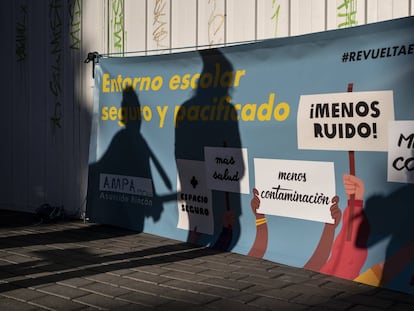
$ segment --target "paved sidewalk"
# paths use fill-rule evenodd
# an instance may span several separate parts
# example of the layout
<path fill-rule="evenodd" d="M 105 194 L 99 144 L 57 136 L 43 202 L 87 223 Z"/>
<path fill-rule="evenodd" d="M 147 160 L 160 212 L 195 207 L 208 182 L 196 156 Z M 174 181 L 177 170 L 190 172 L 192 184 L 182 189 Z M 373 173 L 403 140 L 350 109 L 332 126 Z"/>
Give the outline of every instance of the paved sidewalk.
<path fill-rule="evenodd" d="M 33 220 L 12 221 L 3 216 L 0 225 L 0 310 L 156 310 L 224 310 L 228 311 L 261 310 L 350 310 L 354 311 L 401 310 L 414 310 L 414 296 L 369 286 L 238 254 L 218 251 L 152 235 L 102 225 L 88 224 L 78 221 L 33 225 Z"/>

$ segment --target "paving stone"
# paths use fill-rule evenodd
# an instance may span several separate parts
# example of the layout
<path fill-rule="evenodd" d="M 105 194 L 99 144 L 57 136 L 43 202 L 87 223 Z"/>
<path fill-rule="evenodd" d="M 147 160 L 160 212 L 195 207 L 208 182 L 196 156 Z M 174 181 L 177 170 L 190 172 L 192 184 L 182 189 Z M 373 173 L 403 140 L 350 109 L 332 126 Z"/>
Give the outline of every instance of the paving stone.
<path fill-rule="evenodd" d="M 307 285 L 319 287 L 323 287 L 325 285 L 329 283 L 329 281 L 327 278 L 323 277 L 317 277 L 320 275 L 315 275 L 311 277 L 304 281 Z"/>
<path fill-rule="evenodd" d="M 247 272 L 247 270 L 249 274 L 253 276 L 257 276 L 262 278 L 266 278 L 273 279 L 280 277 L 284 275 L 283 271 L 280 270 L 268 269 L 265 267 L 260 267 L 255 266 L 257 267 L 252 267 L 243 271 Z"/>
<path fill-rule="evenodd" d="M 253 283 L 238 281 L 226 279 L 214 278 L 207 278 L 199 283 L 211 285 L 223 288 L 223 289 L 238 290 L 243 290 L 248 288 L 252 286 L 254 284 Z"/>
<path fill-rule="evenodd" d="M 224 274 L 223 278 L 228 278 L 238 280 L 243 280 L 251 276 L 251 274 L 247 271 L 233 271 L 235 272 L 230 272 L 228 275 Z"/>
<path fill-rule="evenodd" d="M 360 305 L 375 308 L 378 310 L 382 309 L 386 309 L 395 304 L 391 301 L 386 299 L 378 298 L 371 296 L 367 296 L 359 294 L 355 295 L 352 295 L 342 294 L 337 298 L 339 299 L 354 303 Z"/>
<path fill-rule="evenodd" d="M 243 289 L 243 293 L 244 292 L 252 294 L 260 295 L 261 291 L 262 292 L 272 289 L 267 286 L 265 286 L 261 284 L 251 284 L 253 285 L 245 289 Z"/>
<path fill-rule="evenodd" d="M 199 263 L 201 264 L 199 265 L 206 269 L 216 270 L 225 272 L 238 271 L 238 269 L 240 268 L 229 265 L 220 263 L 208 262 Z"/>
<path fill-rule="evenodd" d="M 174 271 L 171 271 L 164 273 L 162 276 L 168 279 L 172 279 L 185 281 L 192 282 L 199 282 L 204 280 L 209 277 L 208 276 L 200 275 L 201 274 L 196 274 L 185 272 Z"/>
<path fill-rule="evenodd" d="M 72 301 L 79 303 L 91 306 L 98 308 L 113 310 L 123 310 L 124 305 L 129 307 L 130 303 L 124 300 L 114 299 L 93 293 L 89 294 L 75 299 Z"/>
<path fill-rule="evenodd" d="M 119 282 L 118 285 L 123 288 L 151 295 L 159 295 L 165 291 L 165 287 L 158 286 L 158 285 L 140 281 L 139 280 L 127 279 L 126 278 L 122 280 L 124 282 Z"/>
<path fill-rule="evenodd" d="M 305 310 L 320 311 L 320 310 L 327 311 L 343 311 L 348 310 L 355 305 L 353 303 L 341 300 L 336 300 L 331 299 L 327 301 L 326 302 L 311 306 L 310 305 L 308 309 Z"/>
<path fill-rule="evenodd" d="M 340 291 L 332 289 L 316 287 L 317 286 L 311 286 L 305 283 L 301 284 L 300 283 L 296 284 L 292 284 L 284 288 L 295 292 L 296 292 L 305 294 L 310 296 L 311 295 L 318 295 L 328 297 L 333 297 L 337 296 L 343 292 L 340 292 Z"/>
<path fill-rule="evenodd" d="M 193 283 L 191 282 L 171 279 L 171 280 L 163 284 L 163 288 L 164 287 L 172 289 L 183 290 L 195 293 L 203 293 L 214 296 L 221 297 L 222 294 L 227 294 L 232 292 L 234 291 L 224 291 L 222 290 L 224 289 L 213 286 L 205 285 L 207 284 Z"/>
<path fill-rule="evenodd" d="M 290 299 L 289 298 L 289 302 L 294 302 L 299 304 L 311 306 L 318 305 L 322 305 L 328 302 L 330 299 L 329 297 L 320 295 L 318 294 L 300 294 Z"/>
<path fill-rule="evenodd" d="M 39 310 L 39 308 L 33 305 L 13 299 L 9 298 L 0 297 L 0 310 L 9 311 L 35 311 Z"/>
<path fill-rule="evenodd" d="M 204 269 L 204 270 L 198 273 L 196 274 L 198 274 L 204 277 L 204 278 L 213 277 L 228 279 L 234 279 L 236 280 L 245 278 L 250 275 L 246 274 L 243 275 L 233 271 L 224 271 L 209 269 Z"/>
<path fill-rule="evenodd" d="M 155 275 L 142 272 L 138 271 L 134 272 L 125 276 L 124 277 L 129 279 L 143 281 L 143 282 L 147 282 L 153 284 L 162 284 L 170 280 L 170 278 L 166 277 L 164 273 L 164 275 Z"/>
<path fill-rule="evenodd" d="M 151 310 L 162 311 L 203 311 L 212 310 L 205 306 L 194 306 L 194 304 L 192 304 L 180 301 L 170 301 L 170 302 L 151 308 Z"/>
<path fill-rule="evenodd" d="M 142 266 L 136 267 L 126 270 L 129 272 L 120 275 L 127 275 L 136 271 L 138 271 L 156 275 L 161 275 L 171 270 L 169 270 L 164 267 L 152 265 L 146 265 Z M 118 273 L 117 271 L 113 271 L 113 273 Z"/>
<path fill-rule="evenodd" d="M 25 301 L 30 301 L 39 297 L 45 296 L 45 294 L 35 290 L 24 288 L 19 288 L 11 290 L 0 293 L 0 295 L 18 300 Z"/>
<path fill-rule="evenodd" d="M 2 259 L 14 264 L 19 264 L 33 262 L 34 260 L 36 260 L 31 257 L 26 256 L 14 253 L 8 252 L 7 251 L 8 255 L 3 257 L 2 258 Z"/>
<path fill-rule="evenodd" d="M 285 273 L 287 274 L 282 274 L 276 278 L 279 279 L 277 280 L 284 281 L 287 285 L 290 284 L 300 284 L 304 283 L 309 280 L 309 277 L 305 275 L 295 275 L 289 274 Z"/>
<path fill-rule="evenodd" d="M 238 258 L 236 258 L 228 256 L 222 255 L 224 254 L 220 252 L 209 256 L 203 256 L 202 259 L 204 261 L 215 264 L 219 263 L 223 265 L 232 265 L 237 266 L 240 261 Z"/>
<path fill-rule="evenodd" d="M 220 299 L 208 304 L 207 303 L 207 307 L 212 308 L 215 310 L 238 311 L 251 311 L 270 310 L 257 305 L 253 305 L 226 299 Z"/>
<path fill-rule="evenodd" d="M 53 310 L 57 310 L 61 311 L 65 310 L 80 310 L 85 307 L 83 306 L 85 305 L 66 299 L 62 298 L 52 295 L 45 295 L 43 296 L 30 301 L 31 304 L 36 306 L 45 308 Z"/>
<path fill-rule="evenodd" d="M 258 276 L 253 276 L 249 275 L 249 276 L 240 280 L 240 282 L 246 282 L 250 284 L 258 284 L 273 288 L 281 288 L 286 287 L 287 283 L 284 281 L 277 278 L 266 278 Z"/>
<path fill-rule="evenodd" d="M 211 269 L 206 268 L 208 267 L 203 266 L 202 262 L 198 263 L 199 264 L 194 264 L 194 262 L 189 262 L 183 261 L 181 262 L 177 262 L 168 264 L 163 266 L 162 269 L 167 270 L 179 271 L 197 274 L 202 273 L 206 271 L 211 271 Z M 223 273 L 222 271 L 218 271 L 217 273 Z M 218 270 L 213 270 L 216 271 Z"/>
<path fill-rule="evenodd" d="M 272 288 L 274 289 L 267 290 L 263 290 L 257 293 L 258 296 L 262 296 L 270 298 L 273 298 L 286 301 L 290 301 L 296 297 L 300 296 L 303 294 L 296 292 L 288 290 L 290 289 Z"/>
<path fill-rule="evenodd" d="M 128 290 L 123 288 L 102 283 L 95 282 L 86 285 L 81 288 L 84 293 L 92 292 L 95 293 L 114 298 L 125 294 L 131 292 Z"/>
<path fill-rule="evenodd" d="M 250 306 L 256 307 L 268 310 L 280 310 L 289 311 L 304 310 L 304 305 L 302 304 L 298 304 L 281 300 L 269 298 L 267 297 L 259 297 L 259 298 L 249 303 L 249 307 Z"/>
<path fill-rule="evenodd" d="M 255 299 L 259 296 L 245 292 L 234 290 L 223 290 L 223 288 L 204 284 L 197 283 L 183 282 L 179 280 L 171 280 L 171 281 L 163 284 L 163 286 L 166 286 L 170 288 L 179 289 L 188 291 L 196 293 L 203 293 L 213 297 L 233 300 L 239 302 L 245 303 Z"/>
<path fill-rule="evenodd" d="M 259 296 L 242 292 L 231 292 L 231 295 L 226 296 L 222 297 L 228 300 L 235 301 L 240 303 L 247 304 L 259 298 Z"/>
<path fill-rule="evenodd" d="M 173 301 L 173 300 L 167 298 L 154 295 L 150 295 L 138 292 L 132 292 L 130 291 L 126 293 L 117 297 L 118 299 L 144 306 L 151 307 L 155 307 L 167 304 Z"/>
<path fill-rule="evenodd" d="M 118 284 L 118 282 L 121 282 L 122 278 L 122 277 L 116 275 L 105 273 L 98 273 L 100 274 L 89 275 L 84 278 L 90 281 L 95 281 L 108 284 Z"/>
<path fill-rule="evenodd" d="M 116 308 L 112 310 L 127 311 L 153 311 L 153 309 L 152 307 L 148 307 L 135 304 L 131 303 L 125 303 L 118 309 Z M 94 310 L 96 311 L 96 309 Z"/>
<path fill-rule="evenodd" d="M 160 296 L 166 298 L 173 300 L 182 301 L 189 303 L 192 303 L 196 305 L 203 305 L 211 302 L 217 300 L 217 297 L 209 295 L 207 295 L 204 293 L 195 293 L 187 291 L 181 290 L 177 290 L 168 288 L 164 288 L 166 289 L 160 293 Z"/>
<path fill-rule="evenodd" d="M 81 277 L 76 277 L 78 278 L 71 278 L 63 280 L 57 283 L 57 284 L 61 284 L 66 285 L 73 287 L 81 287 L 94 282 L 93 280 L 89 280 Z"/>
<path fill-rule="evenodd" d="M 135 272 L 137 270 L 132 269 L 124 268 L 126 269 L 121 269 L 109 271 L 107 273 L 110 275 L 119 276 L 123 277 L 127 275 Z"/>
<path fill-rule="evenodd" d="M 37 289 L 38 292 L 45 294 L 50 294 L 58 296 L 62 298 L 68 299 L 72 299 L 86 295 L 88 292 L 81 290 L 80 289 L 67 286 L 58 284 L 52 284 L 47 286 Z"/>

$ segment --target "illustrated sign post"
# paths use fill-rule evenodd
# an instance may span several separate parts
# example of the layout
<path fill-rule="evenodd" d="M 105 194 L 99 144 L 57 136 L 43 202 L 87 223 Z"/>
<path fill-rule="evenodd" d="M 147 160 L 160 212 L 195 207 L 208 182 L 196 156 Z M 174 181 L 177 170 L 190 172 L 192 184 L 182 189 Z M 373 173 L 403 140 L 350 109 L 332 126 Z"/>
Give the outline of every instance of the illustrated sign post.
<path fill-rule="evenodd" d="M 298 149 L 325 150 L 340 150 L 349 151 L 350 167 L 350 174 L 355 175 L 354 151 L 387 151 L 388 145 L 388 122 L 394 119 L 393 91 L 352 92 L 353 84 L 348 84 L 348 92 L 340 93 L 304 95 L 301 96 L 298 110 L 297 123 Z M 351 196 L 347 239 L 350 240 L 352 235 L 353 201 Z"/>

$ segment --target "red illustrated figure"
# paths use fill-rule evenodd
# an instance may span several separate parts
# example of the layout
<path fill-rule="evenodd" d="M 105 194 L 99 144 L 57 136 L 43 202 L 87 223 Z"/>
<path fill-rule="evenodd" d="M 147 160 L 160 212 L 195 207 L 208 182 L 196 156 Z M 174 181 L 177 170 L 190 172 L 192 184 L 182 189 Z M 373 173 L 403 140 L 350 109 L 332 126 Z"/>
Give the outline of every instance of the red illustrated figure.
<path fill-rule="evenodd" d="M 369 232 L 369 224 L 366 216 L 363 210 L 363 205 L 364 183 L 358 178 L 349 174 L 343 174 L 343 181 L 348 200 L 348 204 L 344 211 L 342 219 L 343 223 L 340 231 L 335 240 L 335 231 L 341 220 L 342 213 L 338 205 L 339 199 L 336 195 L 332 200 L 332 204 L 330 209 L 332 217 L 335 220 L 333 224 L 326 223 L 322 232 L 320 240 L 312 256 L 304 266 L 304 268 L 339 277 L 352 280 L 358 276 L 363 265 L 367 257 L 367 243 Z M 257 229 L 255 242 L 248 255 L 258 257 L 263 257 L 267 247 L 268 239 L 268 230 L 265 215 L 257 213 L 260 203 L 259 193 L 257 189 L 253 189 L 254 198 L 251 201 L 251 206 L 256 218 L 256 225 Z M 352 196 L 354 200 L 353 212 L 351 216 L 350 201 Z M 350 235 L 347 230 L 351 230 Z"/>

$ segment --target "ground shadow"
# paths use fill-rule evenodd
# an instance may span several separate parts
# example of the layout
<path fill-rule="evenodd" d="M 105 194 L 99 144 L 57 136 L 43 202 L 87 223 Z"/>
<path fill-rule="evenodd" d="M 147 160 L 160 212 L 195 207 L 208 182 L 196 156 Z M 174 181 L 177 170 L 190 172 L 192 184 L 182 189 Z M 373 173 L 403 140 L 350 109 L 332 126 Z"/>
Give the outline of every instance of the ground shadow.
<path fill-rule="evenodd" d="M 19 248 L 24 248 L 36 245 L 43 245 L 59 243 L 65 243 L 74 242 L 72 243 L 94 241 L 111 238 L 124 237 L 129 235 L 136 234 L 136 232 L 130 230 L 112 226 L 99 224 L 93 224 L 83 227 L 71 227 L 71 221 L 64 221 L 54 224 L 41 224 L 37 225 L 32 222 L 30 217 L 26 223 L 27 216 L 24 212 L 23 215 L 18 215 L 9 221 L 6 230 L 11 230 L 12 234 L 7 234 L 0 237 L 0 249 Z M 47 227 L 49 225 L 57 226 L 57 230 L 53 231 L 41 232 L 42 229 Z M 13 231 L 22 227 L 26 227 L 28 231 L 23 234 L 15 234 Z M 33 234 L 32 231 L 41 231 Z M 14 214 L 20 213 L 21 212 L 15 212 Z"/>
<path fill-rule="evenodd" d="M 90 224 L 85 227 L 76 226 L 72 229 L 67 228 L 71 223 L 66 224 L 59 224 L 50 230 L 50 225 L 35 226 L 40 232 L 29 234 L 21 234 L 0 238 L 0 244 L 5 251 L 9 249 L 15 254 L 20 253 L 16 249 L 22 248 L 22 257 L 27 258 L 21 262 L 14 263 L 3 261 L 0 271 L 3 281 L 0 285 L 0 293 L 8 291 L 12 288 L 24 287 L 29 288 L 49 283 L 55 283 L 74 278 L 86 277 L 102 273 L 153 265 L 172 263 L 215 254 L 215 250 L 186 243 L 166 240 L 160 246 L 150 247 L 146 244 L 139 245 L 139 237 L 136 231 L 105 225 L 96 225 Z M 118 246 L 126 251 L 117 251 L 116 239 L 122 236 L 125 240 L 127 235 L 134 235 L 134 242 L 129 251 L 125 244 Z M 151 239 L 147 236 L 147 243 Z M 26 255 L 30 253 L 30 258 Z"/>

